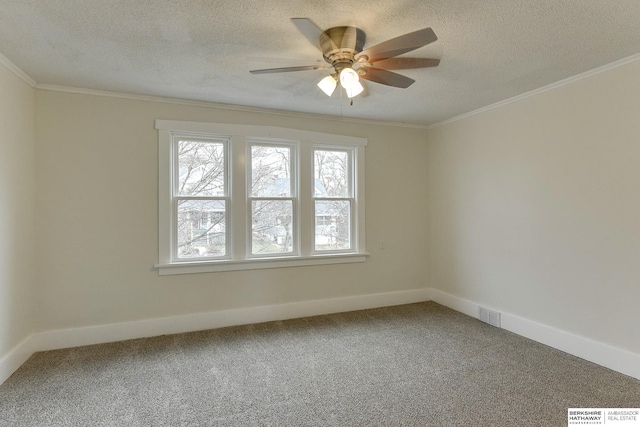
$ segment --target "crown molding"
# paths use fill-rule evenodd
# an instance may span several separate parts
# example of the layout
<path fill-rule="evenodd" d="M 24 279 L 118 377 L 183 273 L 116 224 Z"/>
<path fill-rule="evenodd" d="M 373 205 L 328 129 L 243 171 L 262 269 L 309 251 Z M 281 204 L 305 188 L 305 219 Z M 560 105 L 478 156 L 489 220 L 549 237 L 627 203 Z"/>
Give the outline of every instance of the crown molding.
<path fill-rule="evenodd" d="M 640 52 L 627 57 L 527 92 L 436 123 L 429 125 L 421 125 L 399 122 L 388 122 L 377 120 L 352 118 L 263 108 L 221 103 L 158 96 L 99 90 L 60 85 L 39 84 L 0 52 L 0 63 L 17 76 L 35 89 L 58 92 L 81 94 L 162 103 L 220 109 L 243 112 L 267 114 L 303 118 L 319 119 L 350 123 L 370 125 L 380 125 L 405 128 L 420 129 L 433 129 L 520 101 L 576 82 L 635 62 L 640 61 Z"/>
<path fill-rule="evenodd" d="M 480 108 L 425 127 L 427 129 L 433 129 L 439 127 L 467 118 L 517 102 L 564 86 L 569 85 L 581 80 L 595 76 L 600 74 L 635 62 L 640 61 L 640 53 L 635 54 L 621 59 L 570 77 L 550 84 L 510 98 Z"/>
<path fill-rule="evenodd" d="M 280 110 L 212 102 L 157 96 L 108 91 L 57 85 L 37 84 L 35 87 L 40 90 L 88 95 L 108 97 L 142 101 L 211 108 L 242 112 L 267 114 L 300 118 L 318 119 L 336 121 L 346 123 L 352 123 L 370 125 L 378 125 L 407 128 L 422 129 L 426 129 L 427 125 L 419 125 L 407 123 L 345 117 Z"/>
<path fill-rule="evenodd" d="M 0 52 L 0 63 L 17 76 L 35 89 L 49 91 L 99 96 L 142 101 L 165 103 L 180 105 L 220 109 L 243 112 L 267 114 L 303 118 L 318 119 L 369 125 L 378 125 L 418 129 L 426 129 L 426 125 L 419 125 L 401 122 L 382 121 L 378 120 L 351 118 L 328 115 L 296 112 L 292 111 L 271 109 L 212 102 L 148 95 L 137 94 L 91 89 L 60 85 L 40 84 L 17 66 Z"/>
<path fill-rule="evenodd" d="M 23 71 L 0 52 L 0 64 L 4 65 L 8 70 L 12 72 L 18 77 L 35 89 L 37 86 L 37 82 Z"/>

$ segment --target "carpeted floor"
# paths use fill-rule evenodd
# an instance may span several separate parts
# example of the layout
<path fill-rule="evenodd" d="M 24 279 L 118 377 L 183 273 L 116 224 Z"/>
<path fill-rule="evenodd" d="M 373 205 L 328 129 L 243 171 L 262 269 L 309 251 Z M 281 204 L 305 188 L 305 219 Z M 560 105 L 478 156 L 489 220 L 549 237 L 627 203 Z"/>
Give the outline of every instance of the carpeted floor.
<path fill-rule="evenodd" d="M 244 326 L 37 353 L 0 387 L 0 426 L 437 426 L 566 426 L 568 407 L 640 407 L 640 381 L 482 323 L 432 302 Z"/>

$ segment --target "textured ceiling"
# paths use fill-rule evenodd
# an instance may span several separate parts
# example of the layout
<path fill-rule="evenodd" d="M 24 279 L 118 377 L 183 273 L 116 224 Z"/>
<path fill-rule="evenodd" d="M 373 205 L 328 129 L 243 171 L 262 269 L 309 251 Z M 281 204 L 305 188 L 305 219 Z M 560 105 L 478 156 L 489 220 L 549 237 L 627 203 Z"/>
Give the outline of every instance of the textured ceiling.
<path fill-rule="evenodd" d="M 640 0 L 371 0 L 367 2 L 352 0 L 277 1 L 155 0 L 1 0 L 0 5 L 0 52 L 40 85 L 58 85 L 337 116 L 428 125 L 489 105 L 640 52 Z M 328 72 L 321 70 L 265 75 L 250 75 L 251 69 L 313 64 L 322 57 L 289 20 L 293 17 L 308 17 L 322 28 L 353 23 L 367 33 L 366 47 L 424 27 L 432 27 L 440 40 L 404 56 L 441 58 L 440 67 L 398 71 L 416 80 L 409 89 L 397 89 L 366 81 L 366 95 L 355 98 L 353 107 L 336 92 L 330 99 L 314 85 Z"/>

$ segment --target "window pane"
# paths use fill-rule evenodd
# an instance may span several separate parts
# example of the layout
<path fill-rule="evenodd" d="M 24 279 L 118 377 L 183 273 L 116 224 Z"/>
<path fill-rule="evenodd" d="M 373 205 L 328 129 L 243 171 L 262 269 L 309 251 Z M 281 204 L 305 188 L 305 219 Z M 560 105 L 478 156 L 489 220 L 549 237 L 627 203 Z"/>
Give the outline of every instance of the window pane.
<path fill-rule="evenodd" d="M 178 159 L 179 165 L 178 190 L 176 193 L 180 195 L 199 196 L 225 196 L 225 173 L 224 144 L 220 142 L 194 141 L 192 140 L 180 140 L 178 144 Z"/>
<path fill-rule="evenodd" d="M 226 214 L 225 201 L 219 200 L 180 200 L 178 204 L 178 231 L 177 240 L 178 258 L 214 257 L 226 255 L 226 229 L 225 218 Z"/>
<path fill-rule="evenodd" d="M 293 238 L 292 233 L 293 209 L 291 200 L 262 200 L 258 201 L 252 201 L 252 243 L 251 254 L 289 253 L 293 252 Z"/>
<path fill-rule="evenodd" d="M 349 153 L 345 151 L 336 151 L 314 150 L 314 197 L 350 197 L 351 192 L 350 188 L 349 169 Z"/>
<path fill-rule="evenodd" d="M 328 250 L 344 250 L 351 249 L 350 225 L 351 201 L 315 201 L 315 250 L 319 251 Z"/>
<path fill-rule="evenodd" d="M 291 177 L 290 164 L 291 149 L 287 147 L 269 146 L 263 146 L 255 145 L 251 147 L 251 195 L 254 197 L 287 197 L 291 196 Z"/>

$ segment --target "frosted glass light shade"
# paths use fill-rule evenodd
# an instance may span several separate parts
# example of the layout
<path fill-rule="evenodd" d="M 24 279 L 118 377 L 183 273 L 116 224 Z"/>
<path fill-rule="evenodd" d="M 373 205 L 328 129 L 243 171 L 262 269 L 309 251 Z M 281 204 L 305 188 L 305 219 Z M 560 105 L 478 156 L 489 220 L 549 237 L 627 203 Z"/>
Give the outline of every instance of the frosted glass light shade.
<path fill-rule="evenodd" d="M 356 96 L 361 93 L 364 89 L 362 85 L 359 81 L 354 81 L 349 87 L 345 88 L 348 98 L 352 98 Z"/>
<path fill-rule="evenodd" d="M 330 75 L 325 77 L 316 85 L 328 96 L 331 96 L 335 89 L 337 85 L 337 81 L 336 80 L 333 76 Z"/>

